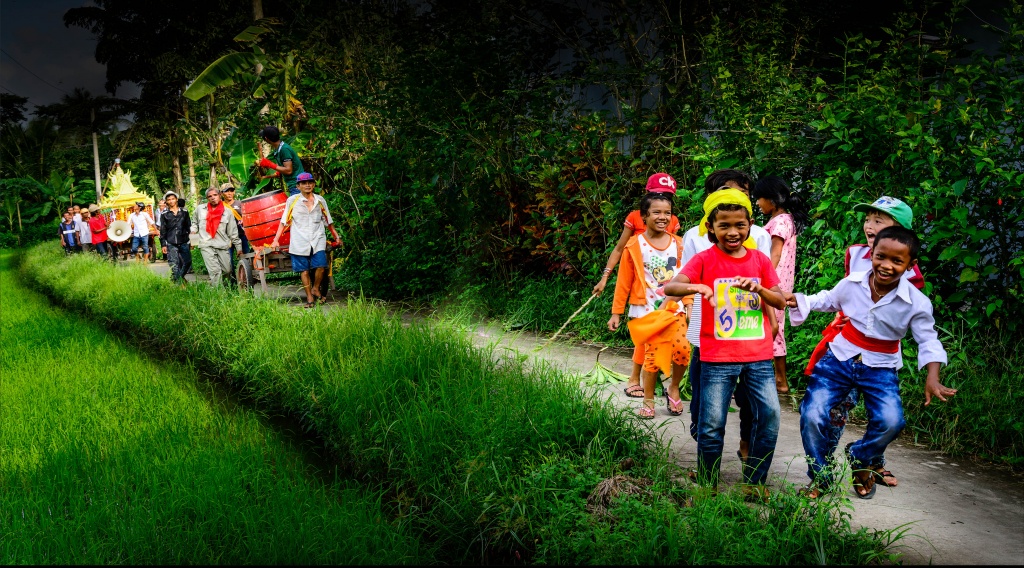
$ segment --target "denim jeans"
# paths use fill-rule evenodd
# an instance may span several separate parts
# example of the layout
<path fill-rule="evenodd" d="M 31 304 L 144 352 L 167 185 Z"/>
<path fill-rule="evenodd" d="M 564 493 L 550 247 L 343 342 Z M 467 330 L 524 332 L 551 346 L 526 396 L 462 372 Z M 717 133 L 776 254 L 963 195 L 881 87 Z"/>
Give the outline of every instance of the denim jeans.
<path fill-rule="evenodd" d="M 167 256 L 172 272 L 172 281 L 177 282 L 183 281 L 192 264 L 192 260 L 189 243 L 185 243 L 176 245 L 172 244 L 166 244 L 168 252 Z"/>
<path fill-rule="evenodd" d="M 828 429 L 829 447 L 837 447 L 843 435 L 848 419 L 850 411 L 857 405 L 859 397 L 859 391 L 854 387 L 842 401 L 830 410 L 830 421 Z"/>
<path fill-rule="evenodd" d="M 149 255 L 149 240 L 148 236 L 141 237 L 133 236 L 131 243 L 131 254 L 135 255 L 140 247 L 144 250 L 144 255 Z"/>
<path fill-rule="evenodd" d="M 700 382 L 701 372 L 700 347 L 692 346 L 691 357 L 689 369 L 689 380 L 691 387 L 690 424 L 689 429 L 691 437 L 695 440 L 697 439 L 697 426 L 699 422 L 700 402 Z M 745 398 L 745 390 L 737 388 L 735 394 L 735 399 L 739 410 L 740 426 L 740 439 L 749 442 L 752 425 L 752 421 L 749 401 Z M 741 373 L 740 382 L 744 379 L 745 374 Z"/>
<path fill-rule="evenodd" d="M 905 423 L 896 369 L 869 367 L 862 362 L 859 356 L 840 362 L 830 349 L 814 368 L 801 404 L 801 435 L 808 463 L 808 476 L 821 487 L 828 487 L 834 480 L 831 464 L 838 441 L 834 436 L 832 420 L 833 409 L 848 396 L 852 388 L 857 388 L 864 397 L 868 418 L 868 424 L 864 437 L 851 445 L 849 453 L 854 468 L 884 465 L 884 450 L 903 430 Z"/>
<path fill-rule="evenodd" d="M 700 404 L 697 431 L 698 477 L 703 483 L 717 486 L 724 443 L 724 435 L 729 406 L 740 375 L 744 373 L 744 379 L 739 388 L 744 389 L 752 420 L 749 444 L 749 455 L 743 467 L 743 481 L 750 484 L 762 484 L 766 482 L 777 441 L 781 410 L 775 386 L 774 369 L 771 360 L 744 363 L 723 363 L 701 362 Z"/>

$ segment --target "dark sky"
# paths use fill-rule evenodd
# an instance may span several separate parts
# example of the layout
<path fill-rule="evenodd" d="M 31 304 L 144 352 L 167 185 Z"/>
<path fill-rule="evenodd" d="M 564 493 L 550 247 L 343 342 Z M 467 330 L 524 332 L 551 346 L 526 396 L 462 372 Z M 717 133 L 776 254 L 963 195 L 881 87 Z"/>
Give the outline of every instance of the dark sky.
<path fill-rule="evenodd" d="M 63 15 L 68 9 L 93 4 L 87 0 L 0 0 L 0 76 L 0 90 L 29 98 L 27 110 L 31 112 L 35 106 L 59 101 L 62 96 L 76 87 L 82 87 L 94 94 L 104 94 L 105 67 L 95 60 L 95 39 L 89 31 L 76 27 L 66 28 L 63 23 Z M 139 89 L 135 84 L 124 84 L 118 89 L 117 96 L 128 98 L 137 96 Z"/>

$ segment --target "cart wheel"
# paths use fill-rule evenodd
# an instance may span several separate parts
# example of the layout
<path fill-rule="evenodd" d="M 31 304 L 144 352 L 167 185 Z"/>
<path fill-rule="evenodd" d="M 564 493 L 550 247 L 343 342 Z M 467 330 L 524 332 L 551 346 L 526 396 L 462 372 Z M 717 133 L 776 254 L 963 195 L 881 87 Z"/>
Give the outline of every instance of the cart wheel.
<path fill-rule="evenodd" d="M 254 283 L 253 270 L 251 260 L 247 258 L 239 258 L 236 269 L 236 279 L 240 290 L 251 290 Z"/>

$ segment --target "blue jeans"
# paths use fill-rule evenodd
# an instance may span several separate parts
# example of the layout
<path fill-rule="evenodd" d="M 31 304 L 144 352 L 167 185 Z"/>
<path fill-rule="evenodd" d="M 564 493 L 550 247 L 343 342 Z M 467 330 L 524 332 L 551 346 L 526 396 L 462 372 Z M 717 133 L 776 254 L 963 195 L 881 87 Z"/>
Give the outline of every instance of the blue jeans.
<path fill-rule="evenodd" d="M 800 406 L 802 440 L 808 463 L 808 476 L 821 487 L 827 488 L 834 480 L 831 464 L 838 441 L 834 436 L 833 409 L 849 395 L 852 388 L 858 389 L 863 396 L 868 417 L 868 425 L 864 437 L 850 445 L 849 454 L 853 468 L 884 466 L 884 450 L 905 427 L 905 423 L 896 370 L 891 368 L 876 368 L 865 365 L 859 356 L 840 362 L 830 349 L 815 366 Z"/>
<path fill-rule="evenodd" d="M 724 443 L 724 435 L 729 406 L 740 375 L 744 373 L 744 379 L 739 388 L 744 389 L 745 398 L 749 403 L 752 422 L 749 444 L 749 455 L 743 467 L 743 481 L 749 484 L 765 484 L 777 442 L 781 410 L 775 386 L 774 369 L 771 360 L 744 363 L 724 363 L 702 362 L 701 369 L 700 404 L 697 430 L 698 478 L 703 483 L 717 486 Z"/>
<path fill-rule="evenodd" d="M 148 256 L 149 252 L 149 236 L 138 237 L 133 235 L 131 243 L 131 254 L 136 254 L 141 245 L 144 251 L 144 255 Z"/>
<path fill-rule="evenodd" d="M 700 348 L 692 345 L 691 358 L 689 368 L 689 380 L 691 387 L 690 424 L 689 429 L 691 437 L 695 440 L 697 439 L 697 426 L 699 422 L 700 402 L 700 383 L 701 371 Z M 749 442 L 752 425 L 750 406 L 749 401 L 745 398 L 745 389 L 736 389 L 735 398 L 739 410 L 740 424 L 740 439 Z M 740 381 L 743 382 L 744 377 L 741 373 Z"/>
<path fill-rule="evenodd" d="M 830 423 L 828 429 L 828 435 L 830 447 L 837 447 L 843 435 L 848 419 L 850 411 L 857 405 L 859 397 L 859 391 L 854 387 L 841 402 L 830 410 Z"/>

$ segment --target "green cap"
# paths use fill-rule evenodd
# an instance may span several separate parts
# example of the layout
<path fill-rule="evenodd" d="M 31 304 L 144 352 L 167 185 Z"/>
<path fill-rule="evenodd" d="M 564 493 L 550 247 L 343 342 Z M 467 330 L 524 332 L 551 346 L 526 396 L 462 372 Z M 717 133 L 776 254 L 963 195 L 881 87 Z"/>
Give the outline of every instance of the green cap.
<path fill-rule="evenodd" d="M 897 223 L 907 229 L 912 229 L 913 210 L 907 204 L 900 200 L 889 196 L 882 196 L 870 204 L 862 203 L 855 205 L 853 209 L 856 212 L 880 211 L 893 217 Z"/>

